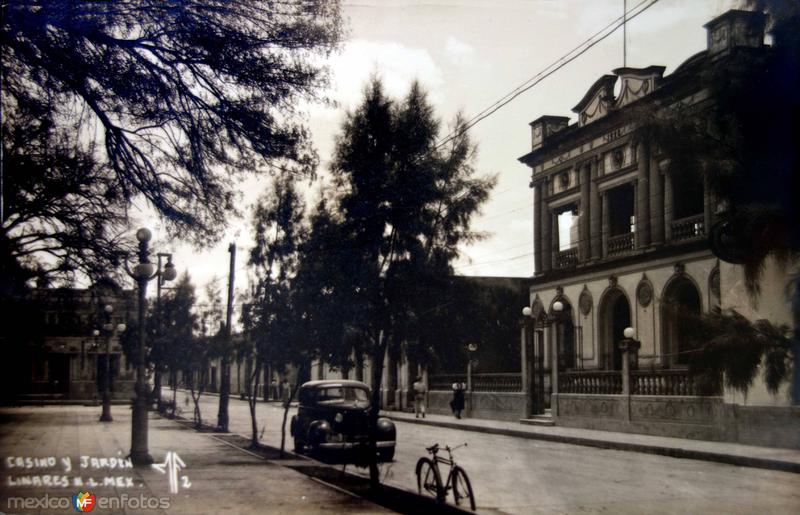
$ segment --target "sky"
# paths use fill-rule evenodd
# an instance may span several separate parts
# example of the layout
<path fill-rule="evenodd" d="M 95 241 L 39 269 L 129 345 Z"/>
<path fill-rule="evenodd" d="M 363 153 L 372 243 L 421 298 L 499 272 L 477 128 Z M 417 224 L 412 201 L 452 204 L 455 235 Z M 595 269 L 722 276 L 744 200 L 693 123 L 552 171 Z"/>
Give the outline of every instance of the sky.
<path fill-rule="evenodd" d="M 341 50 L 329 59 L 333 80 L 327 95 L 338 103 L 337 107 L 307 106 L 308 124 L 321 160 L 320 171 L 324 175 L 334 148 L 334 139 L 347 113 L 359 103 L 364 85 L 373 74 L 381 78 L 390 97 L 404 97 L 414 79 L 422 83 L 445 129 L 459 111 L 471 118 L 520 85 L 623 14 L 623 0 L 344 0 L 342 10 L 348 29 Z M 464 275 L 530 277 L 533 273 L 533 227 L 532 192 L 529 188 L 530 170 L 516 159 L 530 151 L 530 122 L 543 115 L 569 116 L 572 124 L 576 118 L 572 110 L 596 79 L 623 64 L 622 29 L 609 37 L 471 129 L 471 138 L 479 145 L 475 167 L 479 174 L 497 174 L 498 182 L 481 213 L 474 218 L 473 229 L 486 234 L 483 240 L 462 248 L 455 272 Z M 706 46 L 705 23 L 739 4 L 738 0 L 661 0 L 627 24 L 627 66 L 666 65 L 666 75 Z M 173 252 L 179 273 L 187 269 L 200 293 L 206 283 L 216 278 L 224 292 L 229 268 L 228 243 L 237 244 L 236 290 L 243 293 L 248 287 L 246 255 L 252 243 L 247 215 L 244 220 L 232 220 L 223 240 L 214 248 L 199 250 L 163 239 L 164 233 L 155 223 L 154 251 Z M 240 205 L 247 206 L 270 184 L 269 176 L 243 184 Z M 324 182 L 308 186 L 310 200 L 324 186 Z M 642 0 L 628 0 L 629 10 Z"/>

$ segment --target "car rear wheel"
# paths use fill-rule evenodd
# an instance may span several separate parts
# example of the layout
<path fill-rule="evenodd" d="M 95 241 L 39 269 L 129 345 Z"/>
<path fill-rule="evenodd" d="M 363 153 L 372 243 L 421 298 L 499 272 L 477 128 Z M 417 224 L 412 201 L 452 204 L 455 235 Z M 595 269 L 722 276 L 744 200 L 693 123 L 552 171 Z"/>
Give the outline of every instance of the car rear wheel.
<path fill-rule="evenodd" d="M 298 438 L 294 438 L 294 452 L 297 453 L 302 453 L 304 450 L 305 446 L 303 442 Z"/>

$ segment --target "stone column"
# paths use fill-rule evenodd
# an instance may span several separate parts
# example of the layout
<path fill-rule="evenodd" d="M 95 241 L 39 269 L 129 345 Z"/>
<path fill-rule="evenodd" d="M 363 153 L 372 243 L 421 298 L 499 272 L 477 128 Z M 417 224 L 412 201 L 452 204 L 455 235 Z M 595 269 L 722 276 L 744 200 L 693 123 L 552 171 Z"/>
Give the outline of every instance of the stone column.
<path fill-rule="evenodd" d="M 664 189 L 664 220 L 665 242 L 671 242 L 672 238 L 672 223 L 674 216 L 673 189 L 673 184 L 671 175 L 667 172 L 664 177 L 665 184 Z"/>
<path fill-rule="evenodd" d="M 534 189 L 534 211 L 533 216 L 534 238 L 534 262 L 535 274 L 543 273 L 542 264 L 542 194 L 543 183 L 539 182 Z"/>
<path fill-rule="evenodd" d="M 532 324 L 529 317 L 523 317 L 520 324 L 521 334 L 520 346 L 521 350 L 521 369 L 522 387 L 524 398 L 522 418 L 528 418 L 534 413 L 533 388 L 532 365 L 534 355 L 530 345 Z"/>
<path fill-rule="evenodd" d="M 559 322 L 556 322 L 551 325 L 551 331 L 549 331 L 551 380 L 551 412 L 553 417 L 558 417 L 558 411 L 558 343 L 559 333 L 561 329 Z"/>
<path fill-rule="evenodd" d="M 648 246 L 651 240 L 650 232 L 650 196 L 649 177 L 650 157 L 649 144 L 640 143 L 637 148 L 638 165 L 637 172 L 637 193 L 636 216 L 636 236 L 637 248 L 644 248 Z"/>
<path fill-rule="evenodd" d="M 541 221 L 541 237 L 539 241 L 541 246 L 541 262 L 542 266 L 541 271 L 544 273 L 550 272 L 552 266 L 551 245 L 551 231 L 552 227 L 551 216 L 547 203 L 548 191 L 547 192 L 548 185 L 547 178 L 540 183 L 542 190 L 540 211 Z"/>
<path fill-rule="evenodd" d="M 557 258 L 560 248 L 560 239 L 558 219 L 558 215 L 552 212 L 551 217 L 551 221 L 552 225 L 551 232 L 551 249 L 552 253 L 551 262 L 551 267 L 554 268 L 556 267 L 558 262 Z"/>
<path fill-rule="evenodd" d="M 649 184 L 650 206 L 650 224 L 651 234 L 650 243 L 653 245 L 661 245 L 664 241 L 664 200 L 663 181 L 658 161 L 652 155 L 650 151 Z"/>
<path fill-rule="evenodd" d="M 580 192 L 580 206 L 579 211 L 580 215 L 579 222 L 579 240 L 578 244 L 580 261 L 585 262 L 589 260 L 591 255 L 589 238 L 590 228 L 590 187 L 591 179 L 589 165 L 587 162 L 579 168 Z"/>
<path fill-rule="evenodd" d="M 589 187 L 590 191 L 590 208 L 589 217 L 590 235 L 589 240 L 591 251 L 591 260 L 598 260 L 602 257 L 601 212 L 601 199 L 596 180 L 598 176 L 598 167 L 596 159 L 592 159 L 589 164 L 590 170 L 590 183 Z"/>
<path fill-rule="evenodd" d="M 545 399 L 544 362 L 544 332 L 540 329 L 536 329 L 533 334 L 535 339 L 534 346 L 536 376 L 535 381 L 535 397 L 536 401 L 535 406 L 537 414 L 543 414 L 545 411 Z"/>
<path fill-rule="evenodd" d="M 605 257 L 608 253 L 608 240 L 610 228 L 610 216 L 608 202 L 608 192 L 604 191 L 601 195 L 602 226 L 601 230 L 602 246 L 602 257 Z"/>

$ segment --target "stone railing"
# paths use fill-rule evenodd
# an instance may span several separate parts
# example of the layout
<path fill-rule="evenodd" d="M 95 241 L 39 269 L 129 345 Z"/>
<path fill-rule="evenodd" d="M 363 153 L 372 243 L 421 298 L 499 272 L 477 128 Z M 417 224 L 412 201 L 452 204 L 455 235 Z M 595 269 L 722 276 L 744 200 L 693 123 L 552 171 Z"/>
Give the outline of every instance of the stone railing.
<path fill-rule="evenodd" d="M 577 266 L 578 262 L 578 247 L 574 247 L 566 250 L 557 252 L 556 257 L 555 263 L 557 268 L 561 269 L 566 268 L 571 268 Z"/>
<path fill-rule="evenodd" d="M 453 383 L 462 382 L 466 384 L 467 380 L 466 374 L 440 374 L 438 375 L 432 375 L 428 376 L 428 384 L 429 390 L 444 391 L 448 391 L 452 389 Z"/>
<path fill-rule="evenodd" d="M 687 240 L 705 236 L 704 217 L 705 216 L 702 214 L 692 216 L 672 221 L 672 237 L 673 241 Z"/>
<path fill-rule="evenodd" d="M 565 372 L 559 373 L 559 393 L 587 394 L 622 394 L 622 376 L 620 371 L 575 371 L 573 372 Z"/>
<path fill-rule="evenodd" d="M 699 378 L 691 376 L 687 370 L 637 370 L 631 372 L 631 393 L 635 395 L 680 396 L 716 396 L 721 394 L 720 383 L 716 381 L 712 383 L 702 382 Z"/>
<path fill-rule="evenodd" d="M 522 383 L 521 374 L 515 373 L 486 373 L 484 374 L 474 374 L 472 382 L 473 391 L 480 392 L 522 392 Z"/>
<path fill-rule="evenodd" d="M 474 392 L 522 392 L 522 383 L 521 374 L 517 373 L 485 373 L 483 374 L 473 374 L 472 379 L 472 388 Z M 467 383 L 467 374 L 441 374 L 428 376 L 429 389 L 433 391 L 451 391 L 453 383 L 460 382 Z"/>
<path fill-rule="evenodd" d="M 634 249 L 634 233 L 626 233 L 621 235 L 612 236 L 607 239 L 607 255 L 612 256 L 621 255 L 629 252 Z"/>

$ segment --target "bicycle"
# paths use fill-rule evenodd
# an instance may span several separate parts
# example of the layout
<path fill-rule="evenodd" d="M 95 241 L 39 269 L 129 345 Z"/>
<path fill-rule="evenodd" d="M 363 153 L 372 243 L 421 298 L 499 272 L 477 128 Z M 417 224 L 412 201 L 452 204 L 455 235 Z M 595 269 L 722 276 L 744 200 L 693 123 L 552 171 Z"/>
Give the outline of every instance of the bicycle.
<path fill-rule="evenodd" d="M 471 484 L 466 472 L 453 460 L 453 451 L 461 447 L 466 447 L 466 443 L 453 448 L 445 445 L 444 450 L 448 452 L 449 458 L 437 456 L 441 446 L 437 443 L 432 446 L 425 448 L 427 452 L 432 455 L 432 459 L 424 456 L 419 459 L 416 466 L 416 472 L 419 494 L 435 497 L 437 503 L 444 503 L 449 491 L 452 490 L 455 504 L 459 506 L 468 499 L 471 511 L 476 509 L 475 500 Z M 439 468 L 440 463 L 450 466 L 446 481 L 442 483 L 441 474 Z"/>

